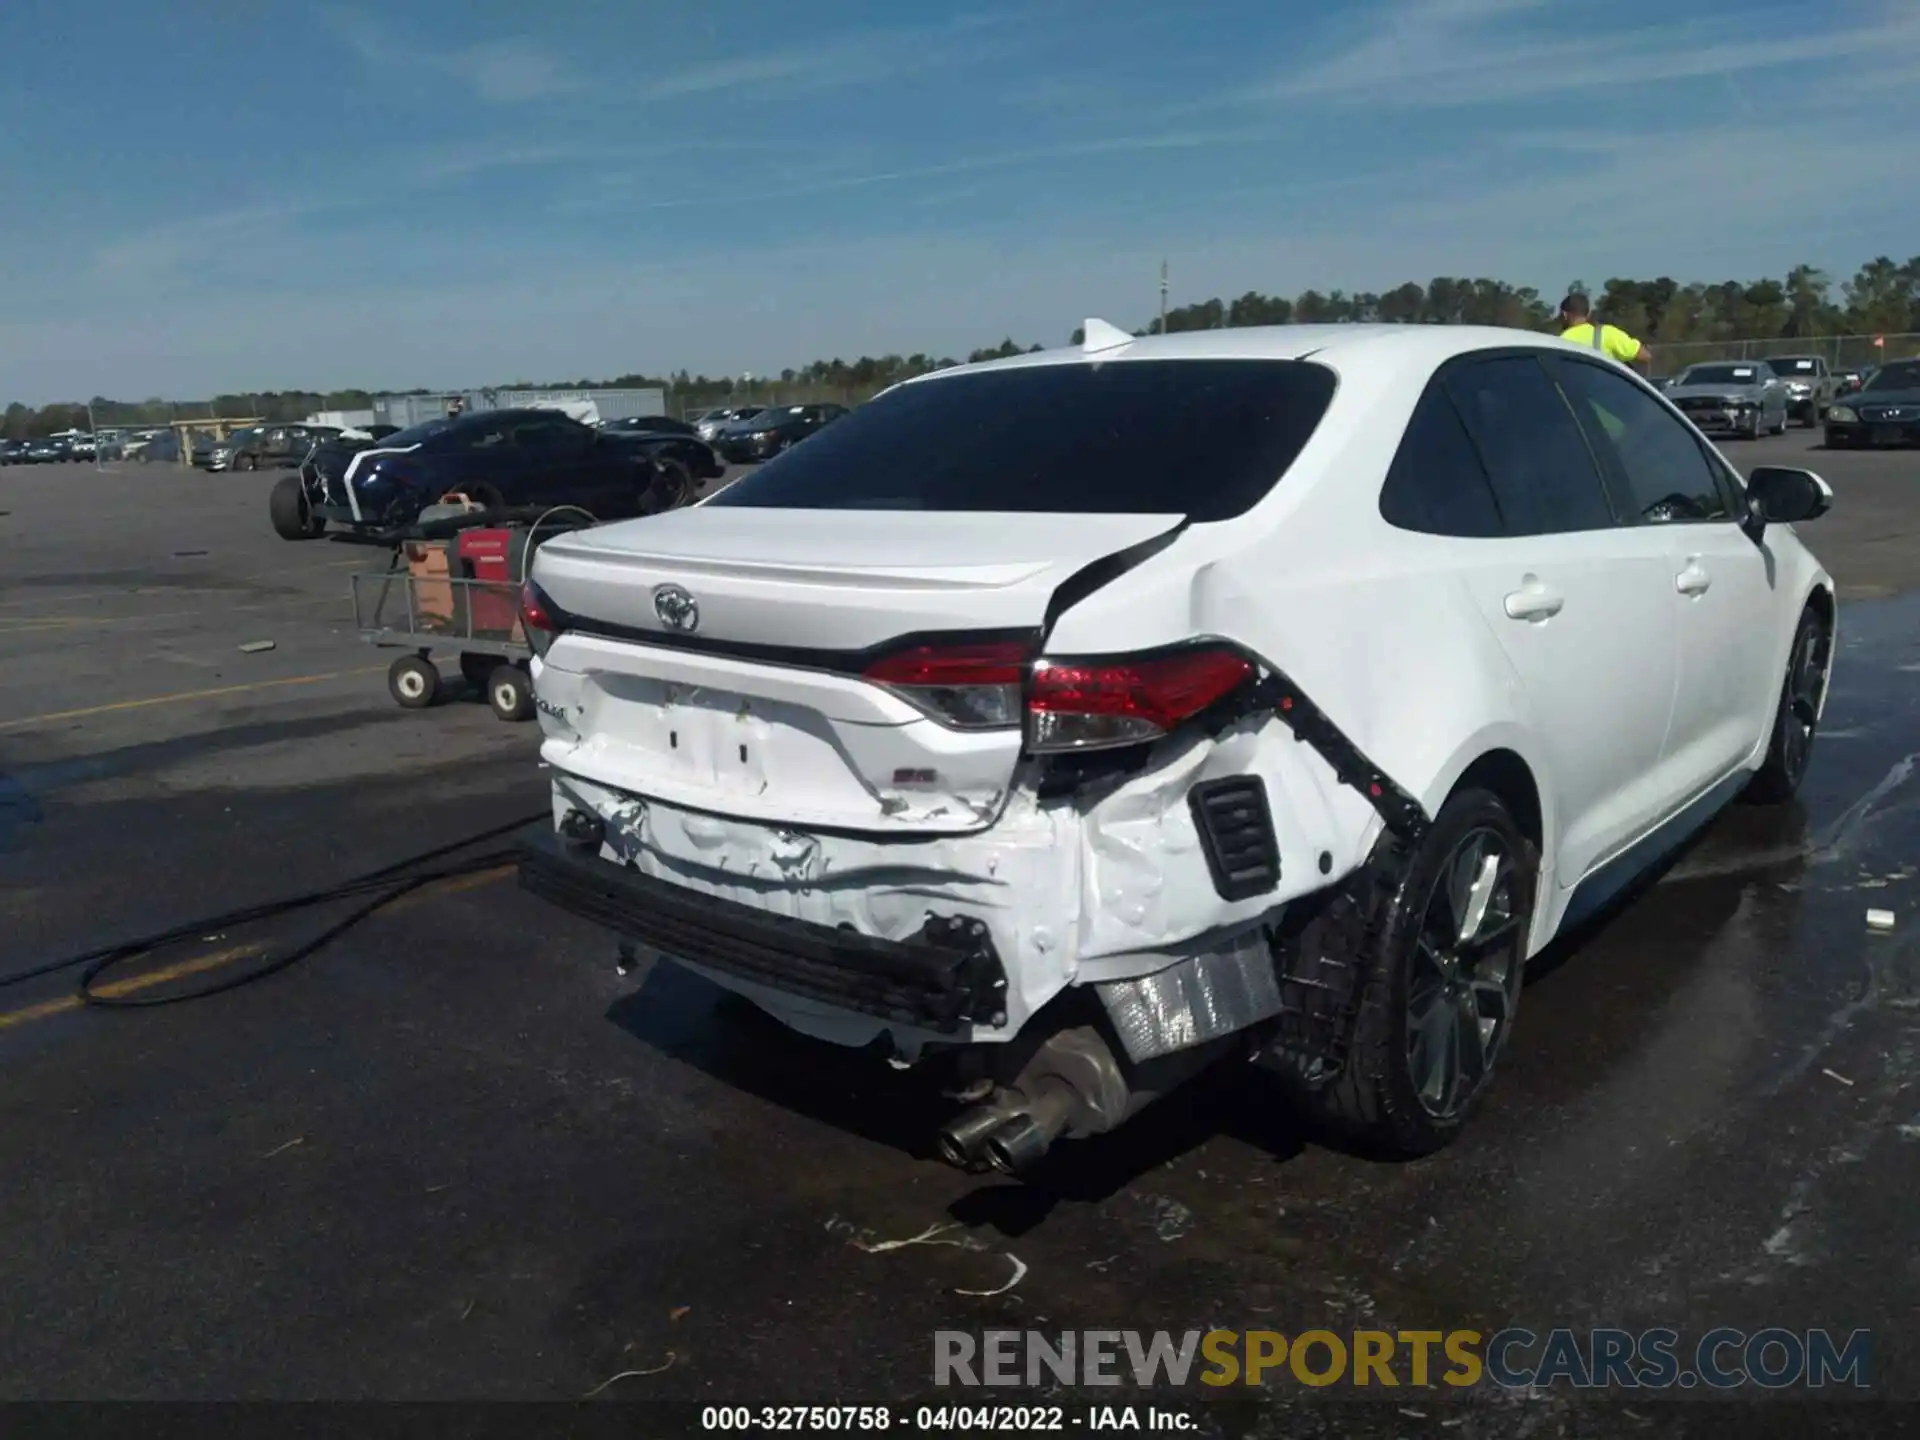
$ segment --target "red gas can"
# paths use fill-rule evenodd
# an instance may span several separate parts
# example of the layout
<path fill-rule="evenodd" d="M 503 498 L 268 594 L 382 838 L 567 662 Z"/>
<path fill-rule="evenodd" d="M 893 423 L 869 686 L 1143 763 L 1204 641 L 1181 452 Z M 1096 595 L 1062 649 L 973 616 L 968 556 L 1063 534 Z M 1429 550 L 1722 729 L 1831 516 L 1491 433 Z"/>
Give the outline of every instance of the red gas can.
<path fill-rule="evenodd" d="M 474 634 L 514 632 L 518 616 L 518 587 L 524 562 L 526 533 L 523 528 L 473 528 L 458 532 L 457 553 L 461 576 L 483 583 L 465 587 L 469 593 L 470 620 Z"/>

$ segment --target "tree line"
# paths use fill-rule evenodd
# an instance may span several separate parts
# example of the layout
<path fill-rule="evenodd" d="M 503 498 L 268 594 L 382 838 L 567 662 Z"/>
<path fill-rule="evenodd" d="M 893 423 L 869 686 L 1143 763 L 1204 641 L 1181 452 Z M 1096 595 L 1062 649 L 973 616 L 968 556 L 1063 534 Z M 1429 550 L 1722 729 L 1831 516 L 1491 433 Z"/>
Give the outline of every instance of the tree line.
<path fill-rule="evenodd" d="M 1739 341 L 1920 332 L 1920 254 L 1902 263 L 1876 256 L 1839 284 L 1815 266 L 1796 265 L 1782 278 L 1683 284 L 1670 278 L 1610 278 L 1597 290 L 1576 281 L 1602 317 L 1655 345 L 1703 345 Z M 1298 323 L 1472 324 L 1542 330 L 1551 323 L 1558 298 L 1489 278 L 1439 277 L 1380 293 L 1309 290 L 1292 298 L 1250 291 L 1234 299 L 1214 298 L 1168 310 L 1166 332 Z M 823 360 L 747 378 L 676 372 L 662 377 L 633 373 L 600 380 L 516 381 L 504 389 L 660 388 L 669 392 L 671 407 L 683 414 L 714 406 L 759 400 L 862 399 L 904 379 L 960 364 L 956 358 L 920 354 Z M 294 421 L 318 410 L 370 409 L 370 391 L 225 394 L 196 402 L 120 402 L 94 397 L 93 424 L 164 425 L 175 419 L 257 416 L 266 421 Z M 87 404 L 70 402 L 36 408 L 9 404 L 0 428 L 8 438 L 27 438 L 90 425 Z M 968 353 L 969 363 L 1043 349 L 1009 339 Z M 1158 316 L 1134 334 L 1160 333 Z"/>

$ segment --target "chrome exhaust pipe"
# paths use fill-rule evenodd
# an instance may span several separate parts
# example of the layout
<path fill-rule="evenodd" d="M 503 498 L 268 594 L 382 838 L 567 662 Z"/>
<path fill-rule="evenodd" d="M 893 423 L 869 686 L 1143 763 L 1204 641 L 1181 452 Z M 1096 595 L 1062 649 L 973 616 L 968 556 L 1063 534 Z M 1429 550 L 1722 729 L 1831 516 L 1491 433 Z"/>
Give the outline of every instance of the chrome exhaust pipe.
<path fill-rule="evenodd" d="M 985 1146 L 990 1135 L 1010 1117 L 1015 1097 L 1003 1095 L 966 1109 L 936 1132 L 936 1146 L 941 1158 L 948 1163 L 962 1169 L 972 1168 L 985 1158 Z"/>
<path fill-rule="evenodd" d="M 1050 1036 L 1011 1084 L 942 1127 L 936 1138 L 941 1158 L 961 1168 L 977 1168 L 983 1161 L 1002 1174 L 1019 1175 L 1033 1168 L 1062 1136 L 1079 1137 L 1111 1131 L 1156 1099 L 1212 1064 L 1241 1040 L 1235 1034 L 1150 1060 L 1128 1072 L 1101 1036 L 1090 1027 L 1076 1027 Z"/>

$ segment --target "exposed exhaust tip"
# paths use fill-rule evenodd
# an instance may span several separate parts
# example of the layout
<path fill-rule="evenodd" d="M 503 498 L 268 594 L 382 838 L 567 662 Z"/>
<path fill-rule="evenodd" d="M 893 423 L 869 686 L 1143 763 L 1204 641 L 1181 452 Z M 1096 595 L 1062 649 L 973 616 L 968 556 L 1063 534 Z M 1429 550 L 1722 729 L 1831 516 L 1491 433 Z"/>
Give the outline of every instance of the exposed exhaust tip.
<path fill-rule="evenodd" d="M 1004 1106 L 989 1102 L 969 1108 L 940 1128 L 936 1135 L 936 1149 L 942 1160 L 961 1169 L 971 1168 L 981 1157 L 984 1141 L 1005 1119 L 1007 1112 Z"/>
<path fill-rule="evenodd" d="M 1002 1123 L 987 1137 L 984 1148 L 989 1163 L 1002 1174 L 1017 1175 L 1031 1168 L 1050 1148 L 1051 1138 L 1031 1116 L 1023 1113 L 1014 1115 Z"/>

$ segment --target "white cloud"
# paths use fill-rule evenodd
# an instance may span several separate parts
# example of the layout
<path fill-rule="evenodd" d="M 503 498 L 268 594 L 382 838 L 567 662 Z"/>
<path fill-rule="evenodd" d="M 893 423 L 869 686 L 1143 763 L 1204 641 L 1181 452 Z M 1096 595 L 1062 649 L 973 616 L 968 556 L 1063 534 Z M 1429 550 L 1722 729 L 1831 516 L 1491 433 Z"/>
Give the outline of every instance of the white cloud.
<path fill-rule="evenodd" d="M 464 45 L 421 44 L 399 36 L 393 28 L 356 9 L 329 4 L 318 12 L 324 24 L 371 70 L 384 77 L 398 71 L 440 73 L 460 82 L 480 99 L 491 103 L 512 104 L 583 90 L 585 82 L 566 65 L 526 37 L 508 37 Z"/>
<path fill-rule="evenodd" d="M 732 54 L 716 60 L 676 63 L 633 85 L 628 93 L 638 100 L 661 101 L 766 90 L 785 93 L 847 87 L 891 78 L 933 67 L 948 70 L 1005 53 L 1009 39 L 996 33 L 1002 23 L 988 17 L 964 17 L 944 23 L 849 34 L 810 44 L 799 41 L 770 50 Z"/>
<path fill-rule="evenodd" d="M 1368 27 L 1368 36 L 1333 54 L 1245 92 L 1245 99 L 1440 108 L 1486 104 L 1710 77 L 1736 77 L 1843 61 L 1881 67 L 1895 57 L 1920 58 L 1920 8 L 1893 0 L 1872 17 L 1850 23 L 1832 13 L 1786 37 L 1756 36 L 1749 16 L 1667 23 L 1608 33 L 1591 31 L 1588 15 L 1579 16 L 1574 34 L 1560 25 L 1574 12 L 1562 5 L 1549 12 L 1541 0 L 1408 0 Z"/>
<path fill-rule="evenodd" d="M 446 58 L 445 67 L 468 82 L 482 100 L 498 103 L 517 103 L 565 93 L 582 88 L 582 82 L 559 62 L 524 39 L 515 38 L 482 43 L 455 52 Z"/>

